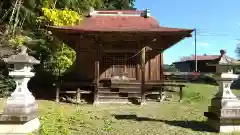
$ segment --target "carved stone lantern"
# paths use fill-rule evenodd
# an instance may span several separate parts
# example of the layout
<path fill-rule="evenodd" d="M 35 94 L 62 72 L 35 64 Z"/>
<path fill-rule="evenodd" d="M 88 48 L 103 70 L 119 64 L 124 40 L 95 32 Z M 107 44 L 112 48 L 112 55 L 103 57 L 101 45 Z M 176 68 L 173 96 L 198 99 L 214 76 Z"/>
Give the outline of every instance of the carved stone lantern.
<path fill-rule="evenodd" d="M 223 50 L 220 51 L 221 55 L 219 61 L 216 63 L 212 63 L 208 65 L 217 67 L 216 68 L 216 72 L 213 78 L 216 80 L 219 86 L 218 91 L 212 99 L 211 102 L 211 106 L 209 106 L 208 111 L 203 114 L 208 118 L 207 124 L 219 132 L 239 132 L 240 130 L 240 124 L 236 121 L 240 121 L 240 100 L 233 94 L 231 89 L 230 88 L 231 84 L 236 80 L 240 77 L 239 76 L 235 74 L 233 74 L 233 67 L 236 66 L 240 66 L 238 62 L 228 58 L 225 54 L 226 52 Z"/>
<path fill-rule="evenodd" d="M 16 83 L 16 87 L 14 91 L 11 95 L 7 100 L 0 118 L 0 133 L 11 133 L 18 134 L 28 133 L 32 132 L 36 130 L 40 127 L 40 123 L 36 113 L 37 111 L 37 105 L 35 101 L 35 98 L 29 90 L 27 85 L 30 78 L 34 76 L 36 74 L 32 72 L 31 72 L 33 65 L 41 63 L 33 57 L 28 55 L 26 47 L 22 46 L 21 48 L 21 52 L 16 55 L 13 55 L 9 57 L 4 59 L 4 61 L 8 64 L 13 64 L 14 68 L 13 71 L 10 71 L 9 74 L 14 79 Z"/>

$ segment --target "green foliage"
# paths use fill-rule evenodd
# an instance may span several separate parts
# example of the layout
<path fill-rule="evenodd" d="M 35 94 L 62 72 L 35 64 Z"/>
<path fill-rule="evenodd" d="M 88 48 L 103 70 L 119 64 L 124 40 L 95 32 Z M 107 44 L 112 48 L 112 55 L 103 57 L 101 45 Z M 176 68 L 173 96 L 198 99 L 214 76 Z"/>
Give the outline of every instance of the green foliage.
<path fill-rule="evenodd" d="M 40 117 L 41 123 L 40 132 L 39 130 L 40 134 L 45 135 L 51 135 L 55 134 L 64 135 L 68 135 L 69 133 L 67 127 L 64 123 L 66 123 L 68 120 L 64 115 L 61 110 L 55 110 L 57 111 L 48 114 L 42 117 Z M 45 121 L 49 121 L 50 120 L 53 122 L 49 123 L 45 123 Z"/>
<path fill-rule="evenodd" d="M 239 59 L 240 57 L 240 43 L 238 43 L 236 48 L 235 51 Z"/>
<path fill-rule="evenodd" d="M 188 93 L 187 98 L 187 100 L 185 100 L 189 103 L 198 102 L 203 100 L 203 97 L 200 92 L 190 92 L 192 93 Z"/>
<path fill-rule="evenodd" d="M 178 69 L 174 66 L 176 65 L 164 65 L 164 71 L 167 72 L 178 72 Z"/>
<path fill-rule="evenodd" d="M 213 78 L 214 76 L 214 74 L 212 73 L 208 73 L 203 75 L 207 76 L 205 77 Z"/>
<path fill-rule="evenodd" d="M 73 63 L 75 59 L 76 55 L 74 50 L 60 41 L 55 40 L 52 42 L 55 46 L 57 48 L 53 50 L 51 55 L 50 57 L 50 61 L 47 62 L 47 68 L 51 69 L 52 73 L 53 73 L 56 75 L 60 75 L 66 71 Z M 44 8 L 42 10 L 43 12 L 43 16 L 40 16 L 38 22 L 45 25 L 47 24 L 50 25 L 60 26 L 71 25 L 75 25 L 79 23 L 82 19 L 82 16 L 76 12 L 72 10 L 68 9 L 58 10 L 60 9 L 52 9 Z"/>
<path fill-rule="evenodd" d="M 62 43 L 60 48 L 57 48 L 59 49 L 55 52 L 56 53 L 52 55 L 52 61 L 49 61 L 48 64 L 50 69 L 53 69 L 50 71 L 56 75 L 60 75 L 66 71 L 72 64 L 73 66 L 73 63 L 76 57 L 76 54 L 74 50 L 66 45 Z"/>
<path fill-rule="evenodd" d="M 56 107 L 58 108 L 53 108 L 52 111 L 45 114 L 40 117 L 41 122 L 40 133 L 42 135 L 68 135 L 72 133 L 71 131 L 73 130 L 80 131 L 76 126 L 77 125 L 80 127 L 78 128 L 85 127 L 87 124 L 84 118 L 85 114 L 82 113 L 81 110 L 75 109 L 74 111 L 66 112 L 64 107 Z M 72 130 L 69 130 L 70 129 Z"/>
<path fill-rule="evenodd" d="M 126 105 L 112 104 L 102 105 L 98 107 L 90 105 L 75 105 L 64 103 L 57 104 L 52 101 L 44 101 L 42 100 L 38 101 L 39 105 L 39 109 L 41 118 L 42 131 L 44 127 L 45 132 L 43 132 L 39 135 L 64 135 L 63 131 L 67 128 L 69 135 L 145 135 L 155 135 L 159 134 L 170 135 L 207 135 L 216 135 L 216 132 L 208 132 L 209 130 L 205 123 L 206 119 L 202 113 L 207 110 L 207 108 L 210 103 L 211 99 L 216 92 L 216 87 L 210 85 L 192 84 L 186 84 L 187 86 L 183 91 L 187 93 L 192 93 L 197 92 L 204 96 L 204 100 L 196 102 L 193 104 L 166 101 L 161 103 L 150 103 L 146 105 L 140 107 L 135 105 Z M 55 119 L 61 117 L 60 123 Z M 59 127 L 58 124 L 62 124 L 63 127 Z M 123 117 L 117 117 L 115 116 L 122 116 Z"/>
<path fill-rule="evenodd" d="M 201 84 L 187 83 L 186 86 L 188 87 L 183 88 L 183 100 L 185 103 L 192 104 L 199 104 L 200 102 L 200 106 L 202 104 L 208 104 L 210 100 L 216 93 L 217 87 L 214 85 L 205 84 Z"/>
<path fill-rule="evenodd" d="M 45 24 L 59 26 L 71 25 L 75 25 L 81 21 L 82 19 L 82 17 L 76 12 L 72 10 L 68 9 L 61 10 L 57 9 L 42 8 L 43 16 L 39 17 L 39 22 L 43 22 L 43 21 L 47 23 Z"/>
<path fill-rule="evenodd" d="M 31 41 L 32 39 L 30 37 L 21 35 L 18 35 L 14 37 L 9 40 L 9 45 L 14 48 L 18 48 L 16 47 L 21 46 L 25 45 L 25 43 Z"/>
<path fill-rule="evenodd" d="M 54 101 L 40 100 L 38 101 L 39 107 L 39 114 L 41 121 L 40 135 L 62 135 L 66 134 L 65 129 L 69 135 L 141 135 L 139 134 L 153 135 L 161 134 L 168 135 L 207 135 L 216 135 L 216 132 L 208 132 L 209 128 L 205 125 L 206 117 L 204 117 L 203 112 L 207 110 L 212 98 L 217 91 L 217 87 L 204 84 L 192 84 L 188 83 L 186 88 L 183 89 L 184 93 L 200 93 L 201 96 L 204 96 L 204 100 L 198 101 L 191 104 L 180 102 L 173 102 L 167 101 L 160 103 L 150 103 L 141 107 L 134 105 L 126 105 L 110 104 L 97 107 L 90 105 L 74 105 L 66 103 L 55 103 Z M 188 99 L 191 94 L 183 96 L 184 99 Z M 239 95 L 239 90 L 234 90 L 233 93 L 238 92 Z M 2 106 L 2 102 L 0 102 L 0 109 Z M 124 115 L 121 117 L 115 117 L 120 115 Z"/>
<path fill-rule="evenodd" d="M 120 0 L 5 0 L 0 2 L 0 17 L 1 15 L 0 23 L 6 26 L 3 32 L 0 32 L 1 39 L 0 44 L 1 44 L 8 45 L 14 48 L 24 45 L 28 47 L 31 51 L 31 55 L 35 57 L 40 60 L 46 70 L 57 75 L 62 74 L 64 72 L 72 65 L 75 58 L 75 53 L 72 48 L 71 48 L 59 41 L 50 34 L 45 28 L 40 26 L 50 25 L 61 26 L 70 25 L 74 25 L 78 23 L 82 20 L 82 14 L 88 11 L 90 7 L 94 7 L 96 9 L 130 9 L 134 7 L 135 0 L 124 1 Z"/>
<path fill-rule="evenodd" d="M 108 9 L 133 9 L 135 5 L 134 2 L 135 4 L 135 0 L 104 0 L 105 4 L 105 8 Z"/>
<path fill-rule="evenodd" d="M 112 124 L 113 123 L 115 123 L 113 121 L 106 117 L 102 120 L 104 121 L 104 125 L 103 130 L 105 131 L 109 131 L 113 129 Z"/>
<path fill-rule="evenodd" d="M 18 20 L 23 24 L 24 28 L 29 29 L 29 28 L 33 29 L 35 25 L 36 18 L 40 16 L 42 11 L 42 8 L 47 8 L 52 9 L 50 8 L 61 9 L 67 8 L 78 12 L 79 13 L 83 13 L 89 10 L 89 7 L 93 7 L 96 9 L 130 9 L 134 8 L 134 6 L 135 0 L 26 0 L 22 0 L 21 4 L 19 4 L 20 8 L 19 12 L 19 16 Z M 5 0 L 0 2 L 0 17 L 4 16 L 4 22 L 8 22 L 10 20 L 13 9 L 16 8 L 15 4 L 16 0 Z"/>
<path fill-rule="evenodd" d="M 7 75 L 4 75 L 4 70 L 1 70 L 0 73 L 0 95 L 1 95 L 0 97 L 4 97 L 9 95 L 11 91 L 13 91 L 15 87 L 15 83 L 13 79 Z"/>

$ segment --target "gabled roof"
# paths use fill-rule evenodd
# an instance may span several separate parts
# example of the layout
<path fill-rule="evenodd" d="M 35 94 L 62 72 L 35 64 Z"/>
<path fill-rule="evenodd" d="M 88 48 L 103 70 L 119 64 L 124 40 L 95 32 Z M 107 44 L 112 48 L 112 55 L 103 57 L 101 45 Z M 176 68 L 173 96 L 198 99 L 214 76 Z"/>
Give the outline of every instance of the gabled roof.
<path fill-rule="evenodd" d="M 200 55 L 196 56 L 198 61 L 211 60 L 215 60 L 219 58 L 221 56 L 219 55 Z M 191 55 L 193 56 L 185 57 L 181 58 L 180 62 L 190 61 L 194 61 L 195 59 L 195 55 Z"/>
<path fill-rule="evenodd" d="M 159 32 L 157 31 L 166 32 L 190 32 L 190 34 L 192 30 L 165 27 L 159 26 L 158 22 L 152 17 L 148 18 L 146 18 L 135 16 L 96 16 L 94 17 L 86 18 L 82 23 L 82 24 L 77 26 L 73 26 L 63 27 L 65 29 L 75 29 L 75 31 L 130 31 L 140 31 Z"/>
<path fill-rule="evenodd" d="M 226 52 L 224 51 L 223 53 L 221 52 L 221 54 L 217 55 L 200 55 L 196 56 L 197 61 L 213 61 L 217 60 L 215 61 L 220 61 L 223 56 L 225 57 L 223 58 L 226 58 L 231 61 L 235 61 L 235 59 L 231 57 L 230 57 L 225 54 Z M 191 55 L 193 56 L 186 57 L 182 57 L 180 61 L 179 62 L 175 62 L 173 63 L 177 63 L 186 62 L 195 61 L 195 55 Z M 220 50 L 222 51 L 223 51 L 224 50 Z"/>
<path fill-rule="evenodd" d="M 61 26 L 63 27 L 49 26 L 48 28 L 53 34 L 60 39 L 73 47 L 77 44 L 85 37 L 98 37 L 102 42 L 109 41 L 121 41 L 119 42 L 130 40 L 138 40 L 141 38 L 136 38 L 136 36 L 140 36 L 143 39 L 150 44 L 153 44 L 161 46 L 161 50 L 164 50 L 172 46 L 187 37 L 191 37 L 191 33 L 193 32 L 193 29 L 172 28 L 160 26 L 156 19 L 150 15 L 149 10 L 142 11 L 132 10 L 102 10 L 98 11 L 91 9 L 88 15 L 79 25 L 71 26 Z M 77 36 L 80 39 L 76 39 Z M 109 36 L 111 38 L 105 38 Z"/>
<path fill-rule="evenodd" d="M 188 36 L 192 36 L 189 34 L 194 30 L 190 29 L 172 28 L 160 26 L 156 19 L 148 14 L 147 11 L 127 10 L 102 10 L 98 11 L 92 10 L 89 14 L 79 25 L 74 26 L 70 26 L 60 27 L 50 26 L 50 30 L 54 30 L 58 29 L 59 32 L 60 28 L 62 30 L 74 32 L 94 31 L 103 32 L 112 32 L 116 31 L 125 32 L 153 32 L 170 33 L 168 32 L 180 34 L 178 33 L 180 33 L 184 34 Z"/>

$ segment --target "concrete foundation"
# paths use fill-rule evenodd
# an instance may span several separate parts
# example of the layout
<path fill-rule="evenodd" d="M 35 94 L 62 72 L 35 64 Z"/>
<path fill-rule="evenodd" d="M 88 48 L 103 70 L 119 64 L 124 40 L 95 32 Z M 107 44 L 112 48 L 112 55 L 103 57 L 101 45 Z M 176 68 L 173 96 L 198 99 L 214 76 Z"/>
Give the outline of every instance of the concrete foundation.
<path fill-rule="evenodd" d="M 40 122 L 38 118 L 35 118 L 33 119 L 26 122 L 25 120 L 25 122 L 21 121 L 10 121 L 12 120 L 6 121 L 1 121 L 0 128 L 0 134 L 6 135 L 9 134 L 14 134 L 19 135 L 24 134 L 28 134 L 38 130 L 40 127 Z"/>

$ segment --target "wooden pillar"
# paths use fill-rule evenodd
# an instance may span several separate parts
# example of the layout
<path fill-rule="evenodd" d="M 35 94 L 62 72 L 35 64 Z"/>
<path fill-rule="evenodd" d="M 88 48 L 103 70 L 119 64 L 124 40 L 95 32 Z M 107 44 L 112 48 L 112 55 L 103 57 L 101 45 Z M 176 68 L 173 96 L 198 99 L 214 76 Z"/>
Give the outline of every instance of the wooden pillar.
<path fill-rule="evenodd" d="M 58 86 L 56 89 L 56 102 L 59 102 L 59 100 L 60 88 Z"/>
<path fill-rule="evenodd" d="M 125 53 L 124 56 L 124 75 L 127 71 L 127 60 L 126 62 L 127 58 L 127 53 Z"/>
<path fill-rule="evenodd" d="M 160 75 L 159 76 L 161 81 L 164 81 L 164 74 L 163 61 L 163 51 L 161 51 L 160 54 L 160 59 L 159 57 L 160 63 L 160 73 L 159 71 Z"/>
<path fill-rule="evenodd" d="M 75 44 L 75 48 L 76 56 L 76 65 L 79 66 L 79 61 L 80 55 L 79 57 L 80 53 L 79 55 L 80 51 L 80 45 L 79 44 Z"/>
<path fill-rule="evenodd" d="M 76 98 L 76 102 L 79 103 L 81 103 L 81 97 L 80 88 L 77 88 Z"/>
<path fill-rule="evenodd" d="M 182 100 L 183 91 L 183 87 L 180 87 L 179 96 L 179 102 L 183 101 Z"/>
<path fill-rule="evenodd" d="M 146 48 L 144 47 L 141 52 L 141 56 L 139 57 L 141 57 L 140 61 L 141 67 L 141 103 L 142 105 L 145 101 L 145 65 L 146 61 L 145 63 L 146 57 Z"/>
<path fill-rule="evenodd" d="M 135 62 L 137 63 L 136 66 L 136 80 L 141 80 L 140 75 L 140 71 L 139 70 L 140 68 L 139 61 Z"/>
<path fill-rule="evenodd" d="M 152 68 L 151 70 L 151 56 L 150 55 L 152 54 L 148 53 L 147 62 L 148 60 L 148 81 L 150 81 L 152 79 L 151 76 L 152 73 L 151 72 Z"/>
<path fill-rule="evenodd" d="M 97 44 L 97 56 L 95 60 L 95 80 L 94 78 L 95 82 L 94 85 L 95 83 L 94 90 L 94 104 L 97 104 L 98 102 L 98 94 L 99 86 L 100 72 L 99 74 L 100 70 L 99 72 L 100 68 L 100 46 L 101 45 Z"/>

